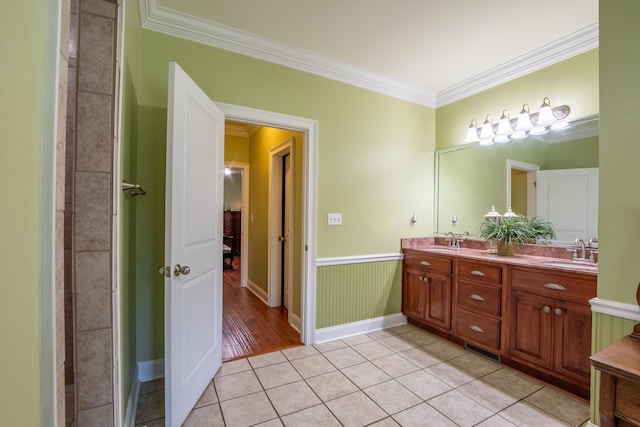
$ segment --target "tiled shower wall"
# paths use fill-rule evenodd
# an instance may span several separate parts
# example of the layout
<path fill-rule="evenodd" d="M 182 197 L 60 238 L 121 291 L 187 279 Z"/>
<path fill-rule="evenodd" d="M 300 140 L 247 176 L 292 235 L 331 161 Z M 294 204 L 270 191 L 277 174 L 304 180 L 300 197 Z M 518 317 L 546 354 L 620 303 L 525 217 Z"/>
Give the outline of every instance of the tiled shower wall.
<path fill-rule="evenodd" d="M 72 343 L 76 369 L 68 373 L 67 380 L 72 379 L 75 385 L 75 417 L 67 416 L 71 426 L 74 417 L 77 426 L 109 426 L 115 424 L 114 382 L 112 296 L 113 273 L 112 268 L 112 219 L 113 207 L 112 186 L 113 180 L 114 112 L 116 108 L 116 46 L 118 34 L 118 3 L 114 0 L 78 0 L 78 36 L 76 70 L 77 74 L 75 102 L 75 141 L 72 152 L 72 207 L 70 243 L 72 288 L 66 295 L 73 308 L 73 329 L 67 329 L 73 333 Z"/>

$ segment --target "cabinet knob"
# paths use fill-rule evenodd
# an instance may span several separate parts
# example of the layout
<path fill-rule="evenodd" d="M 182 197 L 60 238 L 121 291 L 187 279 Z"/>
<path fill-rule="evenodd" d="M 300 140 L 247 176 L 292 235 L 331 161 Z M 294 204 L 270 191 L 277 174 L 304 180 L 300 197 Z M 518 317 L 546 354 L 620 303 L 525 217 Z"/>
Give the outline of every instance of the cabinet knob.
<path fill-rule="evenodd" d="M 547 314 L 549 314 L 551 312 L 551 308 L 549 306 L 545 305 L 543 308 L 543 312 Z"/>
<path fill-rule="evenodd" d="M 560 308 L 555 308 L 554 310 L 554 314 L 557 316 L 561 316 L 563 313 L 562 309 Z"/>

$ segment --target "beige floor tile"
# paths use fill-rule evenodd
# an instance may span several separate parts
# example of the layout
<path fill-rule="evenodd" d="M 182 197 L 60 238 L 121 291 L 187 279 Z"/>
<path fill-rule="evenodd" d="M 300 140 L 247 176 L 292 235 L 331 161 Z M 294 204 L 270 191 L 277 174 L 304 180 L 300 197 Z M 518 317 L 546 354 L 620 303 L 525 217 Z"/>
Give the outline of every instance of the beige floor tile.
<path fill-rule="evenodd" d="M 448 363 L 477 378 L 484 376 L 490 373 L 501 369 L 501 365 L 498 363 L 483 356 L 468 352 L 467 353 L 449 360 Z"/>
<path fill-rule="evenodd" d="M 254 394 L 242 396 L 237 398 L 221 402 L 220 405 L 225 422 L 227 427 L 236 427 L 247 426 L 265 422 L 277 418 L 277 414 L 264 392 L 259 392 Z"/>
<path fill-rule="evenodd" d="M 462 370 L 448 363 L 441 363 L 427 367 L 425 370 L 437 378 L 455 388 L 474 380 L 475 378 Z"/>
<path fill-rule="evenodd" d="M 345 426 L 363 426 L 377 421 L 387 417 L 387 414 L 382 410 L 365 394 L 361 390 L 354 393 L 326 402 L 327 406 L 340 422 Z"/>
<path fill-rule="evenodd" d="M 347 347 L 347 344 L 345 343 L 341 340 L 334 340 L 336 341 L 325 342 L 327 343 L 318 344 L 314 346 L 318 351 L 322 353 L 334 350 L 341 348 Z"/>
<path fill-rule="evenodd" d="M 422 370 L 395 379 L 422 399 L 427 400 L 451 390 L 451 386 L 443 382 L 427 372 Z"/>
<path fill-rule="evenodd" d="M 283 350 L 281 351 L 288 360 L 292 360 L 310 356 L 318 354 L 318 350 L 313 346 L 301 345 L 303 346 L 299 346 Z"/>
<path fill-rule="evenodd" d="M 395 333 L 388 329 L 384 330 L 380 330 L 368 333 L 366 335 L 371 338 L 375 340 L 379 340 L 397 335 Z"/>
<path fill-rule="evenodd" d="M 413 344 L 417 347 L 426 345 L 437 341 L 438 337 L 425 331 L 419 330 L 413 330 L 409 332 L 401 335 L 400 336 L 401 338 Z"/>
<path fill-rule="evenodd" d="M 397 354 L 393 354 L 381 358 L 372 360 L 372 363 L 393 378 L 404 375 L 421 369 L 419 367 L 408 360 Z"/>
<path fill-rule="evenodd" d="M 392 336 L 378 340 L 378 342 L 395 352 L 399 352 L 407 350 L 416 347 L 416 345 L 398 336 Z"/>
<path fill-rule="evenodd" d="M 372 360 L 383 357 L 393 354 L 393 351 L 384 346 L 376 341 L 372 341 L 359 344 L 351 347 L 368 360 Z"/>
<path fill-rule="evenodd" d="M 435 409 L 426 403 L 423 403 L 396 414 L 392 417 L 403 427 L 423 427 L 427 426 L 432 427 L 456 427 L 456 424 L 441 414 Z"/>
<path fill-rule="evenodd" d="M 408 350 L 398 353 L 400 355 L 411 362 L 417 366 L 421 368 L 425 368 L 442 362 L 437 358 L 423 349 L 424 348 L 413 348 Z"/>
<path fill-rule="evenodd" d="M 511 423 L 498 415 L 494 415 L 476 426 L 479 427 L 514 427 L 514 424 Z"/>
<path fill-rule="evenodd" d="M 280 364 L 271 365 L 256 369 L 255 372 L 264 389 L 268 389 L 283 385 L 284 384 L 295 382 L 301 380 L 302 378 L 295 369 L 289 362 L 279 363 Z"/>
<path fill-rule="evenodd" d="M 331 400 L 357 391 L 358 389 L 346 376 L 339 371 L 334 371 L 308 379 L 307 383 L 323 401 Z"/>
<path fill-rule="evenodd" d="M 193 408 L 198 408 L 204 406 L 210 405 L 218 402 L 217 396 L 213 382 L 210 382 L 198 401 Z"/>
<path fill-rule="evenodd" d="M 361 334 L 346 338 L 343 338 L 342 341 L 346 344 L 350 346 L 352 346 L 360 344 L 367 342 L 373 341 L 374 340 L 365 334 Z"/>
<path fill-rule="evenodd" d="M 477 379 L 456 389 L 495 413 L 499 412 L 502 410 L 515 403 L 518 399 L 500 388 L 487 383 L 481 379 Z"/>
<path fill-rule="evenodd" d="M 283 425 L 282 421 L 278 418 L 279 419 L 273 419 L 260 423 L 254 425 L 253 427 L 282 427 Z"/>
<path fill-rule="evenodd" d="M 187 427 L 218 426 L 223 427 L 225 424 L 221 412 L 219 404 L 214 404 L 192 410 L 191 412 L 181 427 Z"/>
<path fill-rule="evenodd" d="M 285 362 L 287 361 L 286 357 L 279 351 L 275 352 L 269 353 L 247 358 L 249 362 L 254 369 L 275 364 Z"/>
<path fill-rule="evenodd" d="M 166 419 L 162 418 L 161 419 L 150 421 L 144 422 L 140 424 L 136 424 L 135 427 L 165 427 L 165 420 Z"/>
<path fill-rule="evenodd" d="M 144 394 L 156 391 L 164 390 L 164 386 L 165 382 L 163 377 L 159 379 L 156 379 L 148 381 L 142 382 L 140 385 L 140 389 L 139 394 Z"/>
<path fill-rule="evenodd" d="M 267 394 L 274 407 L 280 416 L 286 415 L 304 409 L 317 405 L 322 403 L 310 387 L 303 381 L 283 385 L 266 391 Z"/>
<path fill-rule="evenodd" d="M 529 395 L 542 388 L 542 384 L 534 381 L 508 368 L 503 368 L 482 377 L 482 381 L 494 386 L 498 387 L 505 391 L 510 395 L 517 399 L 521 399 Z"/>
<path fill-rule="evenodd" d="M 227 400 L 262 391 L 262 387 L 257 377 L 253 371 L 248 371 L 214 378 L 214 383 L 218 397 L 221 402 Z"/>
<path fill-rule="evenodd" d="M 309 378 L 336 370 L 336 368 L 321 354 L 316 355 L 290 361 L 298 372 L 303 378 Z"/>
<path fill-rule="evenodd" d="M 358 353 L 350 347 L 345 347 L 338 349 L 334 350 L 323 353 L 326 358 L 335 366 L 340 369 L 350 366 L 365 362 L 366 360 Z"/>
<path fill-rule="evenodd" d="M 493 416 L 493 412 L 487 409 L 475 401 L 456 390 L 452 390 L 448 392 L 432 399 L 427 402 L 458 425 L 464 427 L 470 427 L 479 423 Z"/>
<path fill-rule="evenodd" d="M 399 427 L 400 425 L 393 418 L 389 417 L 382 420 L 381 420 L 369 425 L 369 427 Z"/>
<path fill-rule="evenodd" d="M 421 399 L 401 384 L 395 380 L 391 380 L 386 382 L 378 384 L 363 390 L 366 394 L 384 410 L 389 414 L 394 414 L 401 411 L 418 404 L 422 402 L 422 399 Z"/>
<path fill-rule="evenodd" d="M 346 376 L 360 388 L 365 388 L 391 379 L 392 378 L 370 362 L 366 362 L 361 364 L 349 367 L 342 370 L 342 373 Z"/>
<path fill-rule="evenodd" d="M 453 358 L 460 356 L 466 353 L 468 351 L 460 346 L 454 344 L 443 339 L 439 339 L 427 345 L 422 347 L 428 352 L 434 356 L 442 361 L 446 361 Z"/>
<path fill-rule="evenodd" d="M 163 389 L 158 391 L 150 392 L 139 396 L 135 423 L 138 424 L 146 421 L 155 420 L 164 417 L 165 408 L 164 401 L 165 394 Z"/>
<path fill-rule="evenodd" d="M 418 331 L 428 334 L 428 332 L 422 328 L 419 327 L 415 325 L 410 324 L 406 324 L 386 329 L 389 331 L 396 334 L 405 334 Z"/>
<path fill-rule="evenodd" d="M 244 359 L 240 359 L 232 361 L 222 363 L 222 365 L 219 371 L 215 376 L 218 377 L 229 375 L 240 372 L 251 370 L 252 368 L 248 361 L 245 357 Z"/>
<path fill-rule="evenodd" d="M 588 404 L 577 400 L 563 393 L 548 387 L 547 386 L 527 397 L 525 401 L 549 413 L 573 426 L 580 426 L 588 420 L 590 415 L 590 410 Z"/>
<path fill-rule="evenodd" d="M 507 408 L 499 413 L 500 416 L 518 427 L 537 427 L 541 426 L 550 427 L 565 427 L 568 425 L 544 411 L 530 404 L 521 401 Z"/>
<path fill-rule="evenodd" d="M 318 427 L 341 427 L 340 423 L 326 407 L 325 405 L 321 404 L 282 417 L 282 421 L 286 427 L 307 427 L 311 426 Z"/>

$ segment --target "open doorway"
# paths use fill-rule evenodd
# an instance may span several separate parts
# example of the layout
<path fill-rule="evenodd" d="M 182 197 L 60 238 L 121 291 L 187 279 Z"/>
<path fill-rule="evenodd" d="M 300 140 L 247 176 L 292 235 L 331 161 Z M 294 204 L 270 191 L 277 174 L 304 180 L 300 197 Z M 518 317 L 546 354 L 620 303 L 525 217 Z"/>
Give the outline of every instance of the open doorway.
<path fill-rule="evenodd" d="M 277 128 L 227 121 L 225 134 L 224 237 L 225 243 L 223 283 L 223 360 L 230 360 L 301 345 L 300 328 L 292 326 L 292 318 L 300 318 L 301 296 L 299 288 L 296 293 L 298 300 L 296 305 L 292 303 L 294 292 L 289 292 L 289 285 L 282 291 L 281 284 L 291 282 L 292 271 L 301 272 L 301 256 L 296 269 L 294 256 L 283 256 L 286 243 L 291 243 L 287 249 L 291 254 L 296 243 L 292 237 L 296 203 L 301 204 L 292 190 L 296 185 L 291 166 L 294 138 L 289 136 L 283 145 L 280 135 L 293 132 Z M 277 303 L 272 297 L 274 293 L 287 296 L 284 302 L 278 297 Z M 289 232 L 285 234 L 283 226 L 287 227 Z"/>

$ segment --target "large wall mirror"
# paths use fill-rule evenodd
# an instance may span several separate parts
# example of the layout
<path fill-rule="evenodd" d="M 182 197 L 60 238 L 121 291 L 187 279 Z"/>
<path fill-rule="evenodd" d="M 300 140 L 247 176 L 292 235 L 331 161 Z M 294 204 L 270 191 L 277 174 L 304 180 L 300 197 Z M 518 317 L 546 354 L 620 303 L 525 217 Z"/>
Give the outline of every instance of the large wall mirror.
<path fill-rule="evenodd" d="M 472 238 L 476 235 L 486 213 L 494 206 L 498 212 L 503 213 L 510 207 L 517 213 L 529 216 L 542 216 L 552 221 L 558 235 L 558 243 L 572 243 L 579 237 L 587 240 L 597 237 L 597 192 L 598 144 L 598 114 L 572 121 L 570 129 L 489 146 L 467 144 L 437 151 L 435 156 L 436 166 L 436 211 L 434 228 L 437 236 L 450 231 L 456 233 L 469 232 Z M 595 175 L 585 176 L 595 171 Z"/>

